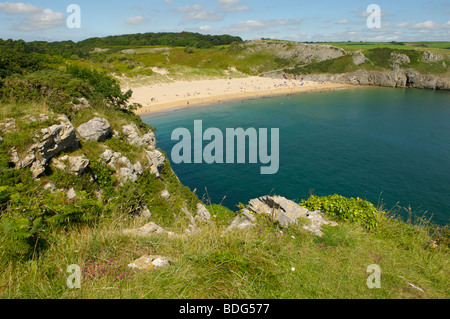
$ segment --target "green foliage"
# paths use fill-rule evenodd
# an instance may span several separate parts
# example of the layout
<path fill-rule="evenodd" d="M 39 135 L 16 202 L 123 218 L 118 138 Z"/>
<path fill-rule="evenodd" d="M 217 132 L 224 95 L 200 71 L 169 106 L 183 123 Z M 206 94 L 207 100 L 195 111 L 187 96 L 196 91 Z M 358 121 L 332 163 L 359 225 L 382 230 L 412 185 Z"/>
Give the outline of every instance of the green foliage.
<path fill-rule="evenodd" d="M 123 46 L 162 46 L 185 47 L 207 48 L 208 47 L 224 45 L 229 45 L 236 42 L 244 42 L 240 37 L 238 37 L 227 35 L 203 35 L 198 33 L 182 32 L 180 33 L 153 33 L 135 34 L 115 36 L 111 36 L 103 38 L 92 38 L 79 42 L 79 46 L 92 48 L 96 47 Z"/>
<path fill-rule="evenodd" d="M 339 195 L 335 195 L 324 197 L 313 196 L 312 196 L 307 200 L 302 200 L 301 205 L 311 210 L 320 210 L 329 215 L 345 221 L 357 222 L 369 230 L 375 230 L 378 228 L 380 219 L 384 217 L 384 213 L 378 211 L 374 205 L 367 201 L 357 198 L 346 198 Z"/>
<path fill-rule="evenodd" d="M 99 93 L 105 98 L 106 98 L 111 105 L 118 108 L 126 108 L 128 100 L 132 97 L 132 91 L 128 90 L 126 93 L 122 93 L 119 82 L 110 76 L 105 73 L 101 73 L 94 70 L 73 65 L 67 66 L 67 72 L 76 78 L 86 81 L 89 85 L 93 87 L 95 91 Z"/>

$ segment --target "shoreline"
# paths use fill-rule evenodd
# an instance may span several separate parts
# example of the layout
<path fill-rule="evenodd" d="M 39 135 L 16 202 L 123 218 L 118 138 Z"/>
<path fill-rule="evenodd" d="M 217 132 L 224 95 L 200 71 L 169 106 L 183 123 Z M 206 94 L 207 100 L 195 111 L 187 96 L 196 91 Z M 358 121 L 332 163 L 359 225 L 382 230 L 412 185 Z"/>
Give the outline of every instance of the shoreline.
<path fill-rule="evenodd" d="M 138 116 L 146 116 L 151 114 L 167 112 L 190 108 L 206 106 L 236 101 L 267 97 L 288 95 L 313 92 L 331 91 L 355 87 L 355 85 L 326 82 L 276 79 L 256 77 L 250 77 L 246 78 L 228 79 L 177 82 L 165 84 L 160 84 L 135 88 L 131 88 L 133 95 L 130 102 L 142 104 L 143 107 L 134 111 Z"/>

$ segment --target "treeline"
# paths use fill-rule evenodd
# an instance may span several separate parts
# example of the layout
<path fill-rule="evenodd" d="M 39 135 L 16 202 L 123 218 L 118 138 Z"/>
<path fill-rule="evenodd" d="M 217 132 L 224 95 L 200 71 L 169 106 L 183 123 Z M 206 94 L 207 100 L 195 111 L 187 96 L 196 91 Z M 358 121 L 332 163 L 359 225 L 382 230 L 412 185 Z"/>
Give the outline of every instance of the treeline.
<path fill-rule="evenodd" d="M 220 46 L 243 42 L 242 38 L 228 35 L 203 35 L 198 33 L 182 32 L 180 33 L 150 33 L 112 36 L 101 38 L 92 38 L 76 43 L 72 41 L 50 42 L 38 41 L 30 42 L 26 42 L 22 40 L 6 40 L 0 39 L 0 51 L 1 57 L 8 55 L 12 56 L 18 54 L 15 60 L 19 60 L 25 63 L 31 55 L 43 55 L 56 57 L 69 58 L 75 55 L 83 59 L 89 58 L 89 54 L 95 47 L 109 47 L 120 46 L 124 47 L 139 46 L 174 46 L 183 47 L 210 48 L 214 46 Z"/>
<path fill-rule="evenodd" d="M 214 46 L 227 45 L 243 42 L 242 38 L 229 35 L 203 35 L 198 33 L 183 32 L 179 33 L 150 33 L 112 36 L 100 38 L 92 38 L 79 42 L 80 47 L 89 47 L 122 46 L 154 46 L 158 45 L 165 46 L 191 47 L 202 48 L 209 48 Z"/>

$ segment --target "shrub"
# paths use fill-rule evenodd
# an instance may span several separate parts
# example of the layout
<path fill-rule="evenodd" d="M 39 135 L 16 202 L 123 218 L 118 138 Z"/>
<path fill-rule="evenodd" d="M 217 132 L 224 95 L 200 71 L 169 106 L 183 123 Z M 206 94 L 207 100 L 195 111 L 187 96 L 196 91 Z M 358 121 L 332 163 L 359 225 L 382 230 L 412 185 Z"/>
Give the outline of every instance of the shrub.
<path fill-rule="evenodd" d="M 384 217 L 384 213 L 377 210 L 377 208 L 370 202 L 357 198 L 348 198 L 338 195 L 324 197 L 312 196 L 307 200 L 302 200 L 301 205 L 311 210 L 318 210 L 322 211 L 328 215 L 345 221 L 356 222 L 360 223 L 364 227 L 369 230 L 376 230 L 378 227 L 380 218 Z"/>

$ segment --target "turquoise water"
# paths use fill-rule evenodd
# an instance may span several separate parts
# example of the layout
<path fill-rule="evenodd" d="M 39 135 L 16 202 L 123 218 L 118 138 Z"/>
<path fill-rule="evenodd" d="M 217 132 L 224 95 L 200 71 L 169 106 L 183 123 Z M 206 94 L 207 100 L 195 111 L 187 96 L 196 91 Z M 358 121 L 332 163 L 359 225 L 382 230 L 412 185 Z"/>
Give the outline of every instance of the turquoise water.
<path fill-rule="evenodd" d="M 193 133 L 194 120 L 203 120 L 203 130 L 212 127 L 221 129 L 225 134 L 225 128 L 280 128 L 280 167 L 277 175 L 260 175 L 261 164 L 186 164 L 172 165 L 183 184 L 197 190 L 200 199 L 203 195 L 214 203 L 221 203 L 234 210 L 239 202 L 247 203 L 250 199 L 269 194 L 276 194 L 295 200 L 307 199 L 310 193 L 317 195 L 339 194 L 348 197 L 361 197 L 377 205 L 382 202 L 387 209 L 393 209 L 397 204 L 403 207 L 411 206 L 413 213 L 433 218 L 434 222 L 443 225 L 450 221 L 450 94 L 446 92 L 406 89 L 374 88 L 359 88 L 347 90 L 256 99 L 204 107 L 181 110 L 143 117 L 144 121 L 157 129 L 158 146 L 170 156 L 173 147 L 178 141 L 171 141 L 172 130 L 181 127 L 188 128 Z"/>

